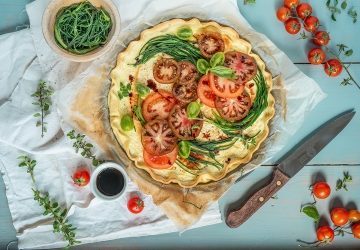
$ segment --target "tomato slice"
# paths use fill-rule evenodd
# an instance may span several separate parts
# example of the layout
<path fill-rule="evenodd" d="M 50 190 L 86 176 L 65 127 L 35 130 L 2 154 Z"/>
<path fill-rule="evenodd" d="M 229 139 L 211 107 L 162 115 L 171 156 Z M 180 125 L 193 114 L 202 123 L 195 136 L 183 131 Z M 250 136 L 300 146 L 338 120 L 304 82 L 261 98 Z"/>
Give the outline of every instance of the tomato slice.
<path fill-rule="evenodd" d="M 180 68 L 178 64 L 174 59 L 168 58 L 160 58 L 156 63 L 153 69 L 153 75 L 156 81 L 160 82 L 158 83 L 168 84 L 176 82 L 179 79 L 180 75 Z"/>
<path fill-rule="evenodd" d="M 209 33 L 201 34 L 198 38 L 198 44 L 200 51 L 205 57 L 210 58 L 216 53 L 219 52 L 223 52 L 225 48 L 225 44 L 222 38 L 220 33 L 216 32 L 207 32 Z"/>
<path fill-rule="evenodd" d="M 200 79 L 197 86 L 197 95 L 202 103 L 211 108 L 215 108 L 215 98 L 216 96 L 212 90 L 210 86 L 209 79 L 208 75 L 203 75 Z"/>
<path fill-rule="evenodd" d="M 179 64 L 180 70 L 180 76 L 178 82 L 184 84 L 194 82 L 198 74 L 197 68 L 195 65 L 188 61 L 181 61 L 177 64 Z"/>
<path fill-rule="evenodd" d="M 196 100 L 198 98 L 197 95 L 197 82 L 183 83 L 177 82 L 179 83 L 175 83 L 172 90 L 174 97 L 178 100 L 184 103 L 189 103 Z"/>
<path fill-rule="evenodd" d="M 177 145 L 174 149 L 174 150 L 167 154 L 160 156 L 154 156 L 150 154 L 145 150 L 143 150 L 143 157 L 145 162 L 150 168 L 159 169 L 167 169 L 171 167 L 175 162 L 176 158 L 178 154 L 178 147 Z"/>
<path fill-rule="evenodd" d="M 148 95 L 142 105 L 142 112 L 145 120 L 148 122 L 158 119 L 162 120 L 163 119 L 167 119 L 169 115 L 169 113 L 173 107 L 177 102 L 173 95 L 170 92 L 166 91 L 157 91 L 159 92 L 154 92 Z"/>
<path fill-rule="evenodd" d="M 177 145 L 177 139 L 171 129 L 167 121 L 165 120 L 155 120 L 148 123 L 142 128 L 142 144 L 145 150 L 150 154 L 154 156 L 166 155 L 167 154 L 174 150 Z"/>
<path fill-rule="evenodd" d="M 199 134 L 201 130 L 203 125 L 203 121 L 197 120 L 189 119 L 185 107 L 182 107 L 178 105 L 175 105 L 171 111 L 169 117 L 169 124 L 171 129 L 175 135 L 179 138 L 183 140 L 194 140 Z"/>
<path fill-rule="evenodd" d="M 224 66 L 233 69 L 235 73 L 238 77 L 240 79 L 237 79 L 243 83 L 245 83 L 249 81 L 254 78 L 257 73 L 257 67 L 255 59 L 248 55 L 240 52 L 234 51 L 230 51 L 225 53 L 225 59 Z"/>
<path fill-rule="evenodd" d="M 251 107 L 251 100 L 249 95 L 245 90 L 241 95 L 235 98 L 230 98 L 216 97 L 215 102 L 216 109 L 222 118 L 223 118 L 228 121 L 232 122 L 236 122 L 242 120 L 248 113 Z"/>
<path fill-rule="evenodd" d="M 241 82 L 242 81 L 228 79 L 220 77 L 217 76 L 210 72 L 209 74 L 208 72 L 208 78 L 210 83 L 210 87 L 216 96 L 224 97 L 225 98 L 233 98 L 239 96 L 243 92 L 245 87 L 245 83 Z"/>

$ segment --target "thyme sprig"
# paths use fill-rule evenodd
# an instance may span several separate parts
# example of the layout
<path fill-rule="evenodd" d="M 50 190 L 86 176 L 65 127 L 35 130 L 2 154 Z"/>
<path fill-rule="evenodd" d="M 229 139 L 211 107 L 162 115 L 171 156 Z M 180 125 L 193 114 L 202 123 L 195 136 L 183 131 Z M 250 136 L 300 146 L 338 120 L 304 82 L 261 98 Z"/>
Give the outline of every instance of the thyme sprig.
<path fill-rule="evenodd" d="M 352 19 L 353 17 L 353 23 L 356 23 L 357 21 L 357 14 L 356 10 L 352 10 L 354 11 L 349 11 L 348 14 Z"/>
<path fill-rule="evenodd" d="M 34 174 L 33 172 L 36 165 L 36 160 L 31 160 L 29 157 L 25 156 L 20 156 L 16 159 L 23 159 L 24 161 L 22 162 L 17 166 L 22 167 L 26 166 L 27 168 L 27 172 L 30 173 L 31 177 L 33 182 L 35 183 Z"/>
<path fill-rule="evenodd" d="M 41 117 L 41 119 L 36 125 L 37 127 L 41 126 L 42 128 L 42 132 L 41 137 L 44 137 L 44 132 L 48 132 L 47 131 L 44 125 L 48 123 L 43 121 L 46 115 L 50 113 L 48 108 L 52 105 L 50 101 L 49 100 L 49 96 L 55 93 L 51 91 L 46 88 L 46 82 L 42 81 L 40 81 L 38 85 L 38 89 L 35 93 L 30 96 L 34 97 L 38 97 L 38 101 L 31 104 L 39 106 L 41 109 L 41 113 L 36 113 L 32 116 L 37 117 Z"/>
<path fill-rule="evenodd" d="M 126 86 L 124 83 L 120 82 L 120 91 L 118 91 L 118 96 L 120 100 L 124 98 L 124 97 L 128 97 L 131 91 L 131 85 L 128 83 Z"/>
<path fill-rule="evenodd" d="M 93 145 L 89 143 L 87 143 L 84 139 L 85 135 L 77 134 L 76 136 L 74 129 L 67 134 L 68 135 L 70 139 L 74 139 L 77 140 L 73 143 L 73 147 L 75 148 L 76 153 L 78 153 L 81 148 L 81 155 L 84 157 L 92 160 L 92 163 L 95 167 L 99 165 L 100 164 L 106 162 L 103 160 L 98 160 L 95 155 L 94 156 L 91 152 L 92 147 L 93 149 Z"/>
<path fill-rule="evenodd" d="M 61 213 L 61 206 L 60 208 L 57 202 L 51 202 L 48 194 L 44 195 L 46 196 L 41 196 L 40 192 L 41 191 L 32 189 L 34 193 L 34 200 L 38 201 L 39 205 L 44 207 L 46 211 L 42 214 L 44 215 L 48 215 L 52 216 L 54 220 L 53 225 L 53 232 L 56 233 L 62 233 L 64 237 L 68 242 L 68 245 L 63 249 L 68 249 L 73 245 L 81 243 L 81 241 L 76 240 L 75 237 L 75 233 L 76 227 L 73 227 L 68 221 L 68 219 L 64 220 L 67 212 L 67 211 L 66 207 Z"/>
<path fill-rule="evenodd" d="M 348 190 L 346 186 L 346 183 L 351 182 L 352 182 L 352 178 L 349 174 L 344 172 L 343 175 L 344 175 L 343 180 L 339 179 L 337 182 L 336 187 L 336 191 L 338 191 L 342 189 L 346 190 L 347 192 Z"/>

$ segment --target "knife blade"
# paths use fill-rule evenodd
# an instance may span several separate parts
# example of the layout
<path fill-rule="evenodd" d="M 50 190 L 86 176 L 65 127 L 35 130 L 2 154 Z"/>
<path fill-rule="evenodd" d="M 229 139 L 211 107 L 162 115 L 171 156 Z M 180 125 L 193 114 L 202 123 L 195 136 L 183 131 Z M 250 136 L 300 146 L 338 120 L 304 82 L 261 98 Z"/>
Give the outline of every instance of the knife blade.
<path fill-rule="evenodd" d="M 248 219 L 264 204 L 298 172 L 344 129 L 356 113 L 357 112 L 353 111 L 343 115 L 326 126 L 316 133 L 308 140 L 293 152 L 277 166 L 273 172 L 270 182 L 257 191 L 249 197 L 243 206 L 236 210 L 228 212 L 225 222 L 230 228 L 234 228 L 238 227 Z"/>

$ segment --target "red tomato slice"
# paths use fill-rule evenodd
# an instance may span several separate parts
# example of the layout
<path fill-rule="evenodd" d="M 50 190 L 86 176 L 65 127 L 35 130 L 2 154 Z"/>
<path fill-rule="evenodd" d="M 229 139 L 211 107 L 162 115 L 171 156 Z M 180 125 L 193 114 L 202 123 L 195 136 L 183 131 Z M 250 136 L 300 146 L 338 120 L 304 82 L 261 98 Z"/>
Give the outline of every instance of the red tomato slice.
<path fill-rule="evenodd" d="M 236 51 L 229 51 L 225 53 L 225 59 L 224 66 L 232 69 L 238 77 L 238 81 L 245 83 L 251 80 L 256 76 L 257 72 L 257 66 L 256 62 L 254 58 L 246 54 Z"/>
<path fill-rule="evenodd" d="M 171 111 L 169 117 L 169 124 L 174 134 L 179 138 L 183 140 L 194 140 L 199 134 L 201 130 L 203 125 L 203 121 L 197 120 L 189 119 L 185 107 L 182 107 L 178 105 L 175 105 Z"/>
<path fill-rule="evenodd" d="M 226 98 L 233 98 L 239 96 L 244 91 L 245 85 L 243 82 L 236 80 L 232 80 L 220 77 L 217 76 L 210 72 L 209 74 L 208 72 L 208 78 L 210 83 L 210 87 L 216 96 L 218 96 Z"/>
<path fill-rule="evenodd" d="M 148 122 L 158 119 L 160 120 L 167 119 L 169 115 L 169 113 L 173 107 L 177 102 L 175 98 L 170 92 L 166 91 L 157 91 L 159 92 L 154 92 L 148 95 L 143 103 L 142 108 L 142 112 L 145 120 Z"/>
<path fill-rule="evenodd" d="M 228 121 L 232 122 L 236 122 L 242 120 L 248 113 L 251 107 L 251 100 L 249 95 L 245 90 L 241 95 L 235 98 L 228 98 L 216 97 L 215 102 L 216 109 L 222 118 L 223 118 Z"/>
<path fill-rule="evenodd" d="M 215 98 L 216 96 L 210 87 L 209 82 L 208 75 L 203 75 L 200 79 L 197 86 L 197 95 L 202 103 L 211 108 L 215 108 Z"/>
<path fill-rule="evenodd" d="M 155 120 L 148 123 L 142 128 L 142 144 L 145 150 L 150 154 L 154 156 L 166 155 L 167 154 L 174 150 L 177 145 L 177 139 L 171 129 L 167 121 L 165 120 Z"/>
<path fill-rule="evenodd" d="M 174 150 L 169 153 L 165 155 L 159 156 L 154 156 L 150 154 L 145 150 L 143 150 L 143 155 L 145 163 L 151 168 L 158 169 L 167 169 L 171 167 L 175 162 L 176 158 L 178 154 L 178 146 L 176 146 Z"/>

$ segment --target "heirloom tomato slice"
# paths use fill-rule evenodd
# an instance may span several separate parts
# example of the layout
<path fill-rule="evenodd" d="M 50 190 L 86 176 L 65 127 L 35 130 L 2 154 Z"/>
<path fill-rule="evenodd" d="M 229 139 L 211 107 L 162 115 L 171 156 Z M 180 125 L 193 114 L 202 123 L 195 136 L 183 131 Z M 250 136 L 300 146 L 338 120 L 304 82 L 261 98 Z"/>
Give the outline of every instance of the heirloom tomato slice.
<path fill-rule="evenodd" d="M 154 66 L 153 71 L 153 75 L 156 81 L 160 82 L 158 83 L 168 84 L 176 82 L 179 79 L 180 75 L 180 69 L 179 65 L 174 59 L 168 58 L 162 58 L 158 60 Z"/>
<path fill-rule="evenodd" d="M 194 140 L 199 134 L 201 130 L 203 125 L 203 121 L 191 119 L 189 119 L 185 108 L 178 105 L 175 105 L 171 111 L 169 117 L 169 124 L 174 134 L 179 138 L 183 140 Z"/>
<path fill-rule="evenodd" d="M 215 108 L 215 98 L 216 96 L 212 90 L 210 86 L 209 79 L 208 75 L 203 75 L 200 79 L 197 86 L 197 95 L 202 103 L 211 108 Z"/>
<path fill-rule="evenodd" d="M 224 66 L 232 69 L 238 77 L 238 81 L 245 83 L 253 79 L 257 73 L 257 67 L 256 62 L 254 58 L 246 54 L 240 52 L 234 51 L 230 51 L 225 53 L 225 59 Z"/>
<path fill-rule="evenodd" d="M 145 162 L 150 168 L 159 169 L 167 169 L 171 167 L 175 162 L 176 158 L 178 154 L 178 147 L 177 145 L 174 149 L 174 150 L 167 154 L 159 156 L 154 156 L 150 154 L 145 150 L 143 150 L 143 157 Z"/>
<path fill-rule="evenodd" d="M 179 83 L 175 83 L 172 90 L 174 97 L 178 100 L 184 103 L 189 103 L 196 100 L 198 98 L 197 95 L 197 82 L 183 83 L 177 82 Z"/>
<path fill-rule="evenodd" d="M 144 148 L 150 155 L 157 156 L 165 155 L 173 151 L 177 144 L 177 139 L 171 129 L 167 121 L 165 120 L 155 120 L 146 124 L 142 129 L 142 144 Z"/>
<path fill-rule="evenodd" d="M 195 65 L 188 61 L 181 61 L 177 64 L 179 64 L 180 70 L 180 76 L 178 80 L 179 83 L 184 84 L 194 82 L 198 74 L 197 68 Z"/>
<path fill-rule="evenodd" d="M 149 122 L 156 119 L 162 120 L 163 119 L 167 119 L 170 111 L 177 102 L 175 98 L 170 92 L 166 91 L 157 91 L 159 92 L 154 92 L 148 95 L 142 105 L 142 111 L 144 118 L 147 122 Z"/>
<path fill-rule="evenodd" d="M 208 72 L 208 77 L 210 85 L 211 90 L 213 91 L 216 96 L 227 98 L 233 98 L 239 96 L 243 92 L 246 84 L 238 80 L 227 79 L 222 77 L 219 77 L 210 72 L 209 74 Z"/>
<path fill-rule="evenodd" d="M 233 98 L 226 98 L 217 96 L 215 99 L 215 103 L 216 109 L 222 118 L 223 118 L 228 121 L 232 122 L 236 122 L 242 120 L 248 113 L 251 107 L 251 100 L 249 95 L 245 90 L 240 96 Z"/>
<path fill-rule="evenodd" d="M 219 52 L 223 52 L 225 48 L 225 44 L 222 38 L 220 33 L 216 32 L 207 32 L 209 33 L 201 34 L 198 38 L 198 44 L 200 51 L 202 55 L 208 58 L 211 58 L 215 53 Z"/>

